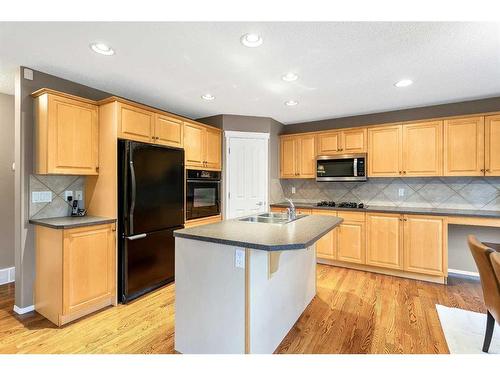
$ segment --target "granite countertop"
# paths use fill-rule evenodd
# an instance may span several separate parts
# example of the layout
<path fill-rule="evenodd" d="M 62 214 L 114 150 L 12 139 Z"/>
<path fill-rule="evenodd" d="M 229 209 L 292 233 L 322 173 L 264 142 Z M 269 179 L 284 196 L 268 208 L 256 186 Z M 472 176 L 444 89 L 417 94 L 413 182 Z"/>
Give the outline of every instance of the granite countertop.
<path fill-rule="evenodd" d="M 500 218 L 500 211 L 479 210 L 463 209 L 432 208 L 406 207 L 380 206 L 366 206 L 361 209 L 355 208 L 323 207 L 319 207 L 312 203 L 294 203 L 297 208 L 320 209 L 324 210 L 343 211 L 377 212 L 391 213 L 416 214 L 446 216 L 463 216 L 489 218 Z M 270 206 L 279 207 L 289 207 L 289 203 L 283 202 L 284 203 L 272 204 Z"/>
<path fill-rule="evenodd" d="M 65 229 L 102 224 L 113 223 L 117 220 L 116 219 L 103 217 L 93 216 L 85 215 L 87 216 L 79 216 L 71 217 L 73 216 L 52 218 L 38 219 L 30 219 L 29 222 L 31 224 L 43 226 L 55 229 Z"/>
<path fill-rule="evenodd" d="M 287 224 L 272 224 L 253 222 L 247 222 L 236 219 L 228 220 L 196 227 L 183 229 L 174 231 L 174 236 L 177 237 L 248 248 L 270 251 L 293 250 L 303 249 L 310 246 L 323 236 L 342 222 L 342 219 L 334 216 L 307 215 Z"/>

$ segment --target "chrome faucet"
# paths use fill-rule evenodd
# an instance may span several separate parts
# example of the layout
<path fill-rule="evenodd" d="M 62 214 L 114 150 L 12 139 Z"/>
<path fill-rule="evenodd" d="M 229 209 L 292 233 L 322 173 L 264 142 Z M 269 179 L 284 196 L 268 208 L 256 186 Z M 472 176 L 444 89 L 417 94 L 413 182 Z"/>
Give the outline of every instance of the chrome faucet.
<path fill-rule="evenodd" d="M 296 209 L 294 204 L 292 200 L 287 198 L 284 199 L 289 202 L 290 205 L 291 206 L 287 208 L 287 212 L 289 219 L 295 219 L 296 217 Z"/>

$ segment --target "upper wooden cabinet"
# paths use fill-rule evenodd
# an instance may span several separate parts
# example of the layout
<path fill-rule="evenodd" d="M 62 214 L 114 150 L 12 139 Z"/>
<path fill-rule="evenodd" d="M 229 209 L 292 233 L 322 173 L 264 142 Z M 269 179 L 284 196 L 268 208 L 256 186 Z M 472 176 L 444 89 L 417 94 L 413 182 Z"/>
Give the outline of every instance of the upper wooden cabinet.
<path fill-rule="evenodd" d="M 368 177 L 393 177 L 402 175 L 402 125 L 395 125 L 393 126 L 387 126 L 372 128 L 368 129 Z"/>
<path fill-rule="evenodd" d="M 151 111 L 135 106 L 120 102 L 118 102 L 118 138 L 126 139 L 150 143 L 153 141 L 154 129 L 155 113 Z"/>
<path fill-rule="evenodd" d="M 495 115 L 493 116 L 487 116 L 485 119 L 485 176 L 500 176 L 500 115 Z"/>
<path fill-rule="evenodd" d="M 434 121 L 432 122 L 427 122 L 408 124 L 403 125 L 403 143 L 402 172 L 403 176 L 438 176 L 442 175 L 443 167 L 443 139 L 442 135 L 443 131 L 443 126 L 442 121 Z"/>
<path fill-rule="evenodd" d="M 403 220 L 400 214 L 366 213 L 367 237 L 366 264 L 386 268 L 399 269 L 403 269 L 403 255 L 402 222 Z"/>
<path fill-rule="evenodd" d="M 484 117 L 481 116 L 477 117 L 473 117 L 454 119 L 444 121 L 444 176 L 484 176 L 484 165 L 485 160 L 484 147 L 485 136 L 484 133 Z"/>
<path fill-rule="evenodd" d="M 59 174 L 98 175 L 98 109 L 94 101 L 42 88 L 31 95 L 35 98 L 35 135 L 36 161 L 35 174 Z"/>
<path fill-rule="evenodd" d="M 320 133 L 317 136 L 317 155 L 329 155 L 341 153 L 355 153 L 366 152 L 367 136 L 367 132 L 366 128 L 361 128 L 357 129 L 353 129 Z"/>
<path fill-rule="evenodd" d="M 205 126 L 189 122 L 184 122 L 184 145 L 185 151 L 186 167 L 202 169 L 221 170 L 221 131 L 218 129 Z"/>
<path fill-rule="evenodd" d="M 315 144 L 315 135 L 305 135 L 303 136 L 292 136 L 294 137 L 284 136 L 281 137 L 281 159 L 280 178 L 315 178 L 316 165 L 315 164 L 316 153 Z"/>
<path fill-rule="evenodd" d="M 168 146 L 179 147 L 183 147 L 183 122 L 180 120 L 160 114 L 155 114 L 155 126 L 154 137 L 155 143 L 164 145 Z"/>
<path fill-rule="evenodd" d="M 447 261 L 446 252 L 447 226 L 442 217 L 437 217 L 418 215 L 403 215 L 404 229 L 404 270 L 406 271 L 441 276 L 447 274 Z"/>

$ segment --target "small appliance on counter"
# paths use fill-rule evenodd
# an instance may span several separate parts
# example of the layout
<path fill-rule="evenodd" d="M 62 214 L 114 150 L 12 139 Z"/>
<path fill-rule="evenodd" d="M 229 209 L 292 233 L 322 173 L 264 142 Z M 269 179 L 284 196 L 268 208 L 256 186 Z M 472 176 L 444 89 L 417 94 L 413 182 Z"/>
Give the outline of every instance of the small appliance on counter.
<path fill-rule="evenodd" d="M 79 208 L 79 200 L 75 199 L 73 200 L 72 196 L 69 196 L 68 199 L 69 204 L 70 202 L 71 208 L 71 216 L 75 216 L 80 217 L 85 216 L 87 211 L 86 209 Z"/>

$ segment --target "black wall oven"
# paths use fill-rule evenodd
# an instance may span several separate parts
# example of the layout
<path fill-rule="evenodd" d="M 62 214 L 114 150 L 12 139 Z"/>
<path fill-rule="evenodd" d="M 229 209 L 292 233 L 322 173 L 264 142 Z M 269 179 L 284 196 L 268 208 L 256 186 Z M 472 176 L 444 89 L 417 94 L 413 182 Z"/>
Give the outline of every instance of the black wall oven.
<path fill-rule="evenodd" d="M 220 214 L 221 172 L 217 171 L 193 170 L 188 169 L 186 175 L 186 219 L 188 220 L 212 216 Z"/>

